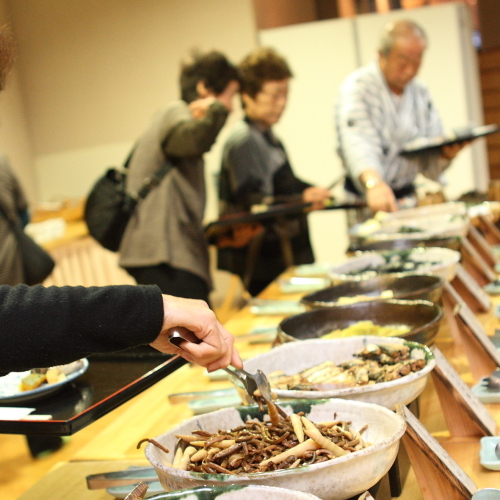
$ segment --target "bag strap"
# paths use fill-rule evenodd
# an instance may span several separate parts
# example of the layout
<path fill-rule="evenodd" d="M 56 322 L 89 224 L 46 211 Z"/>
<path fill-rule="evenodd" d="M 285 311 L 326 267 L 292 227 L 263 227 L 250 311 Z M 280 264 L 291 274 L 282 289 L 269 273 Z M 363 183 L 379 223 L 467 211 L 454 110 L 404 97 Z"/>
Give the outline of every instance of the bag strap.
<path fill-rule="evenodd" d="M 131 197 L 137 201 L 144 199 L 151 190 L 158 185 L 165 176 L 172 168 L 171 164 L 167 160 L 159 170 L 150 176 L 146 177 L 143 181 L 141 188 L 137 191 L 129 194 Z"/>
<path fill-rule="evenodd" d="M 141 186 L 138 190 L 133 192 L 127 193 L 127 195 L 131 200 L 133 204 L 139 201 L 144 199 L 153 188 L 157 186 L 169 171 L 171 170 L 172 166 L 168 158 L 165 155 L 165 162 L 156 172 L 149 176 L 144 179 Z M 134 153 L 136 148 L 136 144 L 132 149 L 124 163 L 122 168 L 127 169 Z"/>

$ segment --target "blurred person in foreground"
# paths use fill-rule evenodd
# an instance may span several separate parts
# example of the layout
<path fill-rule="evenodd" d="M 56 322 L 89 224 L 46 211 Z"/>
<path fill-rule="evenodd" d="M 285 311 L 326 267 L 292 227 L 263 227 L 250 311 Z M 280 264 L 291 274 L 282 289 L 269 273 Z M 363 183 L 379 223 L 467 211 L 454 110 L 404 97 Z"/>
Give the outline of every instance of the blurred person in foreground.
<path fill-rule="evenodd" d="M 17 239 L 12 229 L 11 221 L 18 221 L 23 227 L 29 222 L 28 206 L 26 198 L 21 185 L 10 165 L 7 156 L 0 154 L 0 284 L 14 285 L 23 283 L 24 278 L 22 261 L 18 246 Z M 15 58 L 15 46 L 11 30 L 7 24 L 0 28 L 0 91 L 4 90 L 7 77 Z"/>
<path fill-rule="evenodd" d="M 439 181 L 441 175 L 465 143 L 446 146 L 437 151 L 410 157 L 401 156 L 400 152 L 405 144 L 417 138 L 429 138 L 444 135 L 438 113 L 433 104 L 427 88 L 416 78 L 427 44 L 427 37 L 423 29 L 413 21 L 399 20 L 385 26 L 378 46 L 378 59 L 367 66 L 357 69 L 346 78 L 341 86 L 335 112 L 335 117 L 338 142 L 338 151 L 346 171 L 345 189 L 349 199 L 365 200 L 371 212 L 382 211 L 392 212 L 403 206 L 414 206 L 416 202 L 414 179 L 419 172 L 434 181 Z"/>
<path fill-rule="evenodd" d="M 20 284 L 16 286 L 0 285 L 0 376 L 12 371 L 22 371 L 34 368 L 42 368 L 66 363 L 100 352 L 111 352 L 148 344 L 160 351 L 169 354 L 179 354 L 189 361 L 205 366 L 210 371 L 232 364 L 237 367 L 243 366 L 233 343 L 233 338 L 217 320 L 205 302 L 164 295 L 158 286 L 56 287 L 28 286 Z M 10 27 L 5 25 L 0 28 L 0 90 L 4 89 L 6 78 L 14 58 L 14 43 Z M 181 349 L 170 344 L 168 340 L 168 329 L 182 326 L 194 332 L 203 342 L 199 344 L 184 343 Z M 19 201 L 13 209 L 22 212 L 26 205 L 19 194 Z M 2 266 L 2 273 L 9 271 Z"/>
<path fill-rule="evenodd" d="M 329 190 L 314 186 L 296 177 L 292 170 L 285 148 L 271 128 L 279 121 L 286 107 L 290 79 L 293 75 L 287 61 L 272 49 L 263 47 L 246 56 L 239 66 L 242 104 L 245 116 L 233 129 L 224 146 L 219 184 L 220 215 L 250 211 L 252 205 L 281 203 L 289 201 L 312 203 L 312 208 L 322 208 L 324 200 L 330 198 Z M 236 226 L 231 237 L 219 239 L 218 268 L 229 271 L 240 276 L 250 295 L 256 295 L 286 269 L 285 248 L 289 244 L 290 256 L 294 265 L 312 263 L 314 258 L 309 236 L 307 215 L 301 214 L 262 227 Z"/>
<path fill-rule="evenodd" d="M 182 297 L 207 300 L 212 287 L 209 269 L 208 247 L 203 230 L 203 221 L 206 193 L 203 154 L 211 149 L 232 108 L 232 100 L 239 87 L 236 68 L 221 53 L 213 51 L 203 54 L 196 54 L 182 65 L 180 77 L 181 98 L 156 113 L 145 132 L 137 142 L 128 166 L 127 190 L 136 191 L 145 177 L 155 172 L 167 161 L 172 165 L 171 170 L 137 207 L 126 229 L 120 248 L 120 264 L 140 284 L 157 284 L 164 293 Z"/>
<path fill-rule="evenodd" d="M 0 154 L 0 284 L 15 285 L 25 282 L 24 278 L 23 264 L 18 246 L 18 241 L 13 229 L 12 224 L 20 224 L 23 228 L 29 221 L 28 205 L 21 185 L 10 166 L 7 156 Z"/>

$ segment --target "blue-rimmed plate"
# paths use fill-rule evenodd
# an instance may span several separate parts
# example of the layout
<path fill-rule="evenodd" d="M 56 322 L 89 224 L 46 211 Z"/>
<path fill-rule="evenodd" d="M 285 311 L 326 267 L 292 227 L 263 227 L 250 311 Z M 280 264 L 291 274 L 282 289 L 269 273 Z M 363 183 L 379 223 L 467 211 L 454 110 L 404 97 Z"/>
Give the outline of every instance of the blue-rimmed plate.
<path fill-rule="evenodd" d="M 15 403 L 35 400 L 46 396 L 59 390 L 64 386 L 83 374 L 88 369 L 89 361 L 85 358 L 76 362 L 74 371 L 67 374 L 65 380 L 51 384 L 44 384 L 34 389 L 27 391 L 21 391 L 20 388 L 21 379 L 28 375 L 30 371 L 20 372 L 12 372 L 7 375 L 0 378 L 0 403 Z"/>

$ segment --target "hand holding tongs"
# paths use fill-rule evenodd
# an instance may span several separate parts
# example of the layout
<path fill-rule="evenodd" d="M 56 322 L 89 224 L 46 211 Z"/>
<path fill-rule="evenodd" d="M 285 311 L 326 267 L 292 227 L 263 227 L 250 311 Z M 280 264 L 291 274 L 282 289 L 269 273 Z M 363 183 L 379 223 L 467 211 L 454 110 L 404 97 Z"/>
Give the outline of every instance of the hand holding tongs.
<path fill-rule="evenodd" d="M 261 396 L 266 402 L 271 401 L 271 390 L 269 382 L 266 376 L 261 370 L 257 370 L 257 374 L 251 374 L 242 369 L 232 368 L 227 367 L 223 368 L 227 373 L 241 381 L 251 399 L 258 403 L 258 396 L 254 393 L 258 390 Z M 198 344 L 202 342 L 193 332 L 183 327 L 177 327 L 170 329 L 170 343 L 180 348 L 182 343 L 186 341 Z"/>

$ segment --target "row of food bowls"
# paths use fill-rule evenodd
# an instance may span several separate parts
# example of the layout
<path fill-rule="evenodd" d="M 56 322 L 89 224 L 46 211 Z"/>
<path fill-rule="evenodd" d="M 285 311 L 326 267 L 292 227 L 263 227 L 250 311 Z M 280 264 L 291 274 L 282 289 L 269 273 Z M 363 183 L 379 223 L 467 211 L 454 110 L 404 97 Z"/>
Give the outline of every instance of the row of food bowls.
<path fill-rule="evenodd" d="M 334 419 L 349 421 L 355 430 L 368 426 L 364 438 L 370 442 L 369 447 L 326 462 L 291 469 L 243 475 L 207 474 L 177 469 L 171 466 L 178 435 L 190 434 L 197 428 L 211 433 L 221 429 L 228 430 L 242 425 L 250 418 L 265 418 L 256 406 L 247 406 L 225 409 L 192 418 L 154 439 L 170 451 L 166 453 L 152 444 L 146 446 L 146 457 L 155 468 L 161 484 L 167 491 L 204 486 L 213 494 L 228 485 L 242 488 L 234 498 L 242 499 L 279 498 L 277 488 L 286 488 L 291 490 L 287 498 L 300 498 L 304 493 L 323 500 L 343 500 L 360 494 L 372 487 L 389 471 L 397 456 L 400 439 L 406 429 L 404 419 L 394 412 L 397 404 L 409 404 L 423 391 L 429 374 L 436 364 L 431 351 L 427 346 L 400 338 L 387 338 L 358 336 L 340 339 L 299 341 L 299 336 L 265 353 L 245 361 L 245 369 L 252 373 L 261 370 L 268 375 L 277 370 L 297 372 L 328 360 L 335 363 L 351 358 L 355 352 L 381 342 L 387 345 L 410 347 L 412 358 L 425 360 L 425 368 L 396 380 L 357 387 L 342 387 L 323 391 L 283 390 L 275 389 L 279 406 L 288 414 L 302 412 L 313 422 L 322 422 Z M 281 332 L 293 332 L 286 326 L 301 317 L 335 313 L 339 324 L 338 314 L 350 311 L 352 320 L 360 318 L 359 307 L 380 307 L 393 308 L 394 319 L 403 311 L 410 312 L 412 301 L 393 301 L 367 302 L 345 306 L 319 309 L 285 319 L 280 326 Z M 412 302 L 417 309 L 439 311 L 439 307 L 428 301 Z M 250 488 L 258 486 L 265 489 L 258 491 Z M 233 489 L 223 494 L 236 495 Z M 215 497 L 198 497 L 192 498 L 219 498 Z"/>
<path fill-rule="evenodd" d="M 439 306 L 444 283 L 453 279 L 459 259 L 459 239 L 453 235 L 437 239 L 443 246 L 415 248 L 416 239 L 411 237 L 413 245 L 403 246 L 394 238 L 386 248 L 381 240 L 369 242 L 386 252 L 370 252 L 357 255 L 341 265 L 332 267 L 328 274 L 333 286 L 304 296 L 301 301 L 309 311 L 284 319 L 279 325 L 274 349 L 245 361 L 245 369 L 251 373 L 261 370 L 272 380 L 272 374 L 277 371 L 297 373 L 327 361 L 337 364 L 364 350 L 369 350 L 382 344 L 397 349 L 406 348 L 412 359 L 421 360 L 424 368 L 393 380 L 350 387 L 337 386 L 312 389 L 296 388 L 274 388 L 280 406 L 288 415 L 301 412 L 314 423 L 339 419 L 351 422 L 354 431 L 368 426 L 363 438 L 370 442 L 370 446 L 325 462 L 289 469 L 239 475 L 223 474 L 209 474 L 178 469 L 171 466 L 179 435 L 191 434 L 196 428 L 211 433 L 222 429 L 229 430 L 242 425 L 250 418 L 265 419 L 263 413 L 254 405 L 225 409 L 194 417 L 155 438 L 168 452 L 150 443 L 145 450 L 146 457 L 155 468 L 162 486 L 167 490 L 197 487 L 211 492 L 220 491 L 230 498 L 246 499 L 275 498 L 318 498 L 326 500 L 344 500 L 368 490 L 386 474 L 396 458 L 400 439 L 405 430 L 405 421 L 395 410 L 397 406 L 409 404 L 424 390 L 428 376 L 436 364 L 431 349 L 443 314 Z M 325 333 L 344 329 L 366 318 L 381 326 L 404 323 L 409 331 L 397 337 L 386 337 L 359 335 L 343 338 L 320 339 Z M 396 262 L 402 255 L 417 264 L 411 269 L 397 269 Z M 362 298 L 354 303 L 344 304 L 346 298 Z M 193 496 L 193 498 L 220 498 L 213 496 Z M 393 273 L 389 264 L 395 264 Z M 231 485 L 230 492 L 224 489 Z"/>

